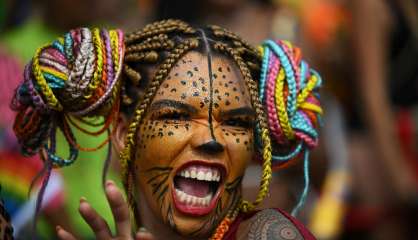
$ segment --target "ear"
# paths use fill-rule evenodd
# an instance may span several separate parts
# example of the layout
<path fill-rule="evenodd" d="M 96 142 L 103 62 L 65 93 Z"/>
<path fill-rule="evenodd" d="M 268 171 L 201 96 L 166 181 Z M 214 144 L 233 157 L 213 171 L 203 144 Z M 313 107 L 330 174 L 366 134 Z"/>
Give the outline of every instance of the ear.
<path fill-rule="evenodd" d="M 124 149 L 125 145 L 125 138 L 127 133 L 129 121 L 128 121 L 127 117 L 122 114 L 119 114 L 117 121 L 118 123 L 114 132 L 111 137 L 112 143 L 113 146 L 118 153 L 122 151 Z"/>

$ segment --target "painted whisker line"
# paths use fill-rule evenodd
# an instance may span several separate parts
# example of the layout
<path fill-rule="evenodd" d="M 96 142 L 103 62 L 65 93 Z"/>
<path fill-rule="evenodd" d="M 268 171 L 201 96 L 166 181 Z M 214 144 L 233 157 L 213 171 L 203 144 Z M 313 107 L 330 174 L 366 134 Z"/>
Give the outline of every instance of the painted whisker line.
<path fill-rule="evenodd" d="M 159 191 L 161 186 L 168 180 L 169 176 L 167 175 L 168 176 L 164 177 L 165 178 L 157 183 L 152 184 L 152 186 L 154 189 L 152 193 L 154 195 Z"/>
<path fill-rule="evenodd" d="M 148 184 L 152 182 L 158 178 L 162 176 L 169 175 L 170 172 L 165 172 L 158 174 L 150 178 L 147 182 Z"/>
<path fill-rule="evenodd" d="M 235 189 L 240 186 L 241 182 L 243 178 L 243 176 L 239 176 L 241 177 L 237 177 L 234 181 L 227 183 L 226 182 L 225 190 L 229 193 L 230 193 Z"/>
<path fill-rule="evenodd" d="M 164 200 L 162 198 L 168 190 L 169 185 L 167 184 L 160 193 L 157 198 L 157 200 L 161 202 L 162 201 Z"/>
<path fill-rule="evenodd" d="M 160 171 L 170 171 L 174 168 L 170 167 L 155 167 L 145 170 L 145 172 Z"/>

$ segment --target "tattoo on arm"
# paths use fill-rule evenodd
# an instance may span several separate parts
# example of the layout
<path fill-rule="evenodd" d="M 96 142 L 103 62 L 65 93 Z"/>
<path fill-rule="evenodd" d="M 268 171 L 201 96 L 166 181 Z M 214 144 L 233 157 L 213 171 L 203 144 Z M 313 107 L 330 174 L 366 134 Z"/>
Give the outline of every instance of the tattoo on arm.
<path fill-rule="evenodd" d="M 249 231 L 248 236 L 248 240 L 303 240 L 302 236 L 298 230 L 291 221 L 279 212 L 273 209 L 266 209 L 259 212 L 251 218 L 251 222 Z"/>

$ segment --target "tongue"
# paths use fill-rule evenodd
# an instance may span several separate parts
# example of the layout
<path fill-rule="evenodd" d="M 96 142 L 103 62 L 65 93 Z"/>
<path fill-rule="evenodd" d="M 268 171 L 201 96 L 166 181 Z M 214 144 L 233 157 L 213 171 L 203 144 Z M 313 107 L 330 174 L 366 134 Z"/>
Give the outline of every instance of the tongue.
<path fill-rule="evenodd" d="M 210 191 L 209 190 L 209 182 L 205 181 L 201 181 L 194 179 L 190 179 L 181 177 L 177 177 L 176 179 L 177 187 L 182 191 L 190 195 L 192 195 L 198 197 L 204 197 L 208 195 Z"/>

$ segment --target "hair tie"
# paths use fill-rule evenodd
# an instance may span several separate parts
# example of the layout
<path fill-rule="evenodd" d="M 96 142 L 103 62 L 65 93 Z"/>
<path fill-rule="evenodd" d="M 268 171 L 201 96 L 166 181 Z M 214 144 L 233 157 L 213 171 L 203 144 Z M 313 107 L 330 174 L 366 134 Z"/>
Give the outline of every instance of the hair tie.
<path fill-rule="evenodd" d="M 48 158 L 56 168 L 69 165 L 75 161 L 79 150 L 92 151 L 104 146 L 109 141 L 107 140 L 95 148 L 84 148 L 78 145 L 71 128 L 73 126 L 90 135 L 96 135 L 103 132 L 109 128 L 118 111 L 119 100 L 117 96 L 120 88 L 119 77 L 121 70 L 124 53 L 124 47 L 123 34 L 121 30 L 112 30 L 80 28 L 71 31 L 51 43 L 39 48 L 30 62 L 25 67 L 24 81 L 17 87 L 12 104 L 12 109 L 18 112 L 13 127 L 22 149 L 22 153 L 26 155 L 33 155 L 44 149 Z M 65 158 L 56 155 L 56 134 L 57 128 L 62 132 L 69 146 L 69 157 Z M 93 122 L 82 117 L 98 117 L 103 117 L 103 128 L 96 132 L 90 132 L 86 129 L 82 128 L 80 123 L 97 126 L 97 121 Z"/>
<path fill-rule="evenodd" d="M 302 156 L 304 160 L 304 172 L 305 186 L 299 201 L 292 213 L 294 216 L 302 205 L 308 192 L 309 180 L 308 167 L 309 169 L 309 150 L 317 146 L 318 142 L 318 129 L 321 121 L 322 111 L 319 100 L 319 91 L 322 81 L 318 73 L 309 67 L 307 63 L 301 59 L 301 54 L 300 49 L 293 46 L 288 42 L 284 41 L 280 41 L 266 40 L 261 47 L 261 52 L 263 57 L 261 71 L 259 90 L 261 100 L 265 107 L 271 137 L 275 147 L 272 157 L 272 168 L 276 170 L 287 165 L 292 161 Z"/>

